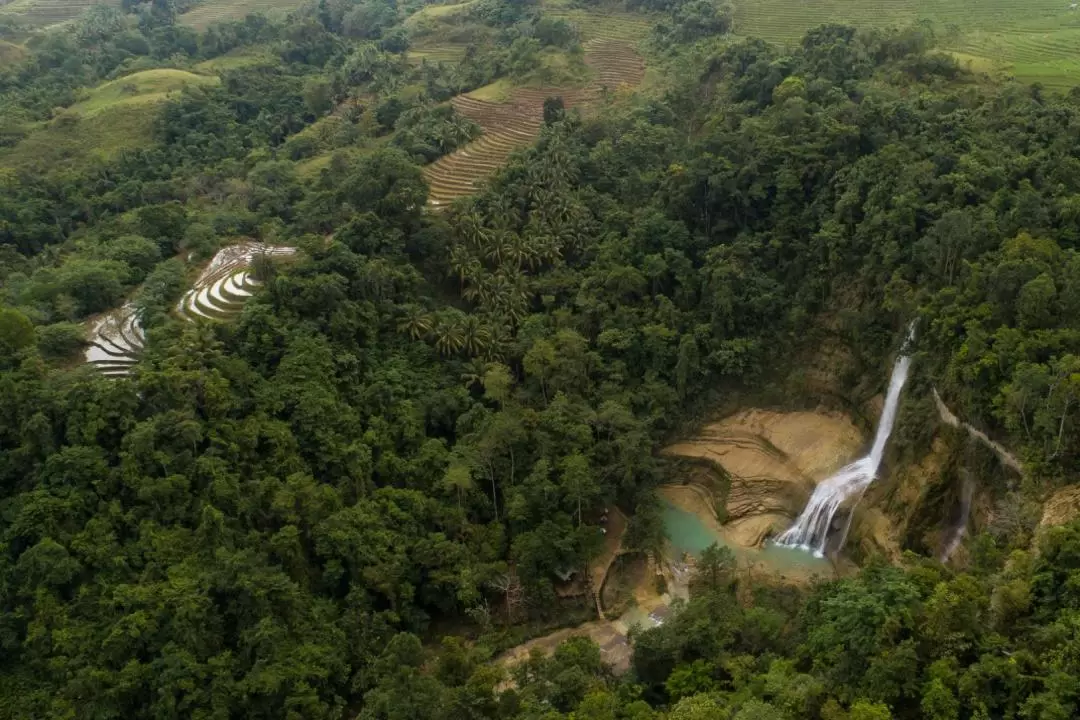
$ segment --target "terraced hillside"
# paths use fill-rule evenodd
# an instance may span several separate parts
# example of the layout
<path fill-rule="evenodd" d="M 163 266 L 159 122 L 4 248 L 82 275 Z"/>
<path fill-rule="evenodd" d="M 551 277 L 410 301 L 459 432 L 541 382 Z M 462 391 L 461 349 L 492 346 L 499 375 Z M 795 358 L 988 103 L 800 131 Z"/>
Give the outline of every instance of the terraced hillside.
<path fill-rule="evenodd" d="M 583 41 L 597 40 L 618 41 L 634 45 L 648 35 L 659 18 L 639 13 L 632 13 L 614 10 L 602 12 L 562 6 L 554 2 L 544 2 L 544 16 L 566 20 L 576 27 Z"/>
<path fill-rule="evenodd" d="M 246 242 L 224 248 L 217 253 L 176 307 L 179 316 L 188 320 L 202 319 L 227 320 L 238 314 L 248 298 L 252 296 L 261 283 L 253 276 L 251 268 L 255 258 L 261 255 L 271 257 L 288 257 L 296 254 L 296 248 Z M 87 347 L 84 361 L 107 376 L 118 377 L 127 375 L 138 361 L 145 344 L 144 332 L 139 322 L 135 305 L 129 302 L 121 307 L 102 315 L 90 325 L 87 335 Z"/>
<path fill-rule="evenodd" d="M 564 90 L 557 88 L 518 88 L 511 91 L 508 102 L 498 103 L 477 99 L 467 94 L 455 97 L 452 102 L 456 110 L 481 126 L 483 133 L 479 139 L 425 167 L 425 176 L 430 186 L 429 203 L 436 208 L 447 204 L 458 198 L 475 192 L 477 185 L 501 167 L 513 151 L 530 144 L 536 139 L 543 124 L 543 103 L 547 97 L 561 96 L 567 108 L 587 106 L 605 94 L 626 87 L 633 87 L 640 83 L 644 75 L 644 62 L 632 45 L 621 39 L 594 38 L 585 44 L 585 60 L 594 74 L 593 80 L 584 88 Z"/>
<path fill-rule="evenodd" d="M 932 22 L 943 47 L 961 53 L 960 60 L 970 60 L 976 70 L 996 69 L 1025 81 L 1040 82 L 1050 87 L 1063 88 L 1080 84 L 1080 8 L 1075 8 L 1070 0 L 799 0 L 736 0 L 735 7 L 735 32 L 741 36 L 754 36 L 779 43 L 796 43 L 807 30 L 824 23 L 837 22 L 865 27 L 903 26 L 924 19 Z"/>
<path fill-rule="evenodd" d="M 84 12 L 93 5 L 97 4 L 120 5 L 119 0 L 16 0 L 0 7 L 0 18 L 6 15 L 16 16 L 32 25 L 41 26 L 47 26 L 61 23 L 74 19 Z"/>
<path fill-rule="evenodd" d="M 187 12 L 179 16 L 179 22 L 203 31 L 212 24 L 216 22 L 242 19 L 248 15 L 254 13 L 271 14 L 275 12 L 286 12 L 296 9 L 302 4 L 302 0 L 206 0 Z"/>
<path fill-rule="evenodd" d="M 138 360 L 144 346 L 144 334 L 138 320 L 135 306 L 130 302 L 117 309 L 104 314 L 92 324 L 88 334 L 88 344 L 85 354 L 85 361 L 105 375 L 117 377 L 127 375 Z"/>
<path fill-rule="evenodd" d="M 254 276 L 251 270 L 255 258 L 261 255 L 272 257 L 288 257 L 296 254 L 296 248 L 271 246 L 254 242 L 246 242 L 224 248 L 218 252 L 177 306 L 177 311 L 180 316 L 190 320 L 198 319 L 227 320 L 236 316 L 261 283 Z"/>

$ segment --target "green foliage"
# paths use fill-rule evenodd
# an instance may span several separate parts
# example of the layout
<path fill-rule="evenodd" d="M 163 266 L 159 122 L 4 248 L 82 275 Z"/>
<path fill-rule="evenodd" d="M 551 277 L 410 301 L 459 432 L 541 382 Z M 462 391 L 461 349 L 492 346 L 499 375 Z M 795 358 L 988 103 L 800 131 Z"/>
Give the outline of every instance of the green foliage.
<path fill-rule="evenodd" d="M 34 327 L 29 319 L 17 310 L 10 308 L 0 308 L 0 354 L 7 356 L 32 345 L 35 341 Z"/>
<path fill-rule="evenodd" d="M 480 133 L 480 128 L 475 123 L 456 112 L 452 106 L 418 106 L 400 114 L 395 123 L 394 144 L 425 162 L 433 160 L 452 151 L 476 138 Z"/>
<path fill-rule="evenodd" d="M 519 623 L 549 622 L 581 607 L 558 597 L 555 579 L 585 569 L 603 546 L 602 509 L 634 511 L 627 546 L 658 551 L 663 530 L 653 490 L 665 477 L 654 450 L 727 391 L 759 386 L 828 336 L 851 347 L 864 367 L 879 368 L 913 314 L 920 314 L 920 368 L 962 413 L 1011 445 L 1051 484 L 1076 472 L 1080 358 L 1074 103 L 1025 88 L 970 85 L 955 63 L 927 53 L 922 32 L 867 33 L 826 25 L 783 53 L 755 40 L 680 47 L 731 29 L 726 9 L 704 2 L 648 4 L 667 14 L 672 68 L 663 95 L 611 104 L 590 120 L 548 105 L 542 135 L 474 196 L 438 213 L 425 211 L 426 189 L 420 166 L 476 137 L 476 127 L 442 104 L 455 93 L 505 75 L 532 80 L 563 47 L 574 57 L 574 29 L 524 3 L 481 1 L 467 7 L 478 41 L 458 68 L 404 60 L 395 4 L 325 1 L 280 24 L 255 16 L 192 35 L 176 28 L 170 3 L 151 4 L 129 19 L 105 10 L 32 44 L 26 64 L 0 77 L 4 111 L 20 133 L 131 63 L 172 56 L 220 60 L 221 84 L 190 87 L 164 104 L 151 145 L 62 171 L 36 166 L 0 174 L 0 223 L 5 303 L 26 310 L 0 310 L 0 547 L 0 703 L 12 717 L 614 718 L 875 719 L 894 717 L 1070 717 L 1077 711 L 1078 525 L 1049 530 L 1035 553 L 1003 554 L 1033 530 L 1028 506 L 1007 496 L 968 573 L 953 575 L 933 562 L 870 566 L 847 578 L 791 592 L 740 586 L 731 552 L 714 546 L 701 555 L 688 602 L 675 602 L 662 626 L 635 633 L 631 679 L 614 679 L 598 646 L 583 637 L 513 667 L 513 688 L 490 659 Z M 305 248 L 295 265 L 255 268 L 263 287 L 235 323 L 177 323 L 168 315 L 198 261 L 237 236 L 282 241 Z M 123 382 L 49 368 L 39 357 L 70 358 L 78 349 L 76 320 L 130 298 L 151 333 L 139 369 Z M 311 157 L 325 164 L 302 174 L 293 160 Z M 430 643 L 451 627 L 467 639 Z"/>
<path fill-rule="evenodd" d="M 72 359 L 84 349 L 86 332 L 84 327 L 77 323 L 62 322 L 36 327 L 37 345 L 43 356 L 53 359 Z"/>

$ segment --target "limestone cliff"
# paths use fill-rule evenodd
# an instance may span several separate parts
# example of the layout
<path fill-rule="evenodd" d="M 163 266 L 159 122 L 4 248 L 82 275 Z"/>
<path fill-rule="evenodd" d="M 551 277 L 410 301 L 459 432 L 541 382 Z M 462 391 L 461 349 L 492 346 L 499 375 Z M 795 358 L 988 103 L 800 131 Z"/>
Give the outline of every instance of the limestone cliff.
<path fill-rule="evenodd" d="M 670 456 L 695 460 L 710 465 L 717 473 L 710 481 L 699 472 L 687 469 L 684 479 L 707 487 L 712 492 L 720 519 L 740 528 L 736 534 L 743 544 L 757 544 L 776 525 L 785 525 L 802 510 L 815 484 L 853 458 L 864 442 L 862 435 L 847 416 L 833 412 L 777 412 L 753 409 L 743 411 L 720 421 L 707 424 L 690 439 L 670 446 L 664 452 Z"/>

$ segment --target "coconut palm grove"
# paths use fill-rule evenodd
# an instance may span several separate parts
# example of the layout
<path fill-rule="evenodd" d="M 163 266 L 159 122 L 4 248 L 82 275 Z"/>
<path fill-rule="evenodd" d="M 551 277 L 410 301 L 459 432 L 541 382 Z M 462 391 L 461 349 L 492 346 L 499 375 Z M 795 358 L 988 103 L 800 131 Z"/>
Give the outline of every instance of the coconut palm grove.
<path fill-rule="evenodd" d="M 1069 720 L 1080 716 L 1080 63 L 1080 14 L 1070 3 L 938 0 L 468 0 L 451 5 L 403 0 L 0 0 L 0 720 Z"/>

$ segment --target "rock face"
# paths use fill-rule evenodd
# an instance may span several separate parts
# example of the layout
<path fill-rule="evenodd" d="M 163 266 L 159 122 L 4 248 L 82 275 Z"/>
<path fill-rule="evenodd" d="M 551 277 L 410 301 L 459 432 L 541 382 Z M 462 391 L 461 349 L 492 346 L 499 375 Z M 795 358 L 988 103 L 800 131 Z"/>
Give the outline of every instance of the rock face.
<path fill-rule="evenodd" d="M 785 523 L 801 511 L 816 484 L 856 456 L 864 441 L 862 435 L 848 417 L 839 413 L 807 412 L 785 413 L 751 409 L 707 425 L 692 439 L 674 444 L 665 449 L 665 454 L 710 463 L 727 481 L 723 501 L 728 521 L 742 545 L 758 544 L 775 524 Z"/>
<path fill-rule="evenodd" d="M 1054 493 L 1044 506 L 1043 513 L 1040 523 L 1040 529 L 1069 523 L 1080 516 L 1080 485 L 1070 485 Z"/>

